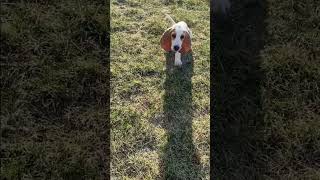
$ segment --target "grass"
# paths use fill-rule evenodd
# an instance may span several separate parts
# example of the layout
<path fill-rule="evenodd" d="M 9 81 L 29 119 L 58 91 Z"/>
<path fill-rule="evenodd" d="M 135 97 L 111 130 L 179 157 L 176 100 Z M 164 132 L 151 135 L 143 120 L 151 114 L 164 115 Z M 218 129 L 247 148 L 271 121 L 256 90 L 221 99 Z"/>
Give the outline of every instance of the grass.
<path fill-rule="evenodd" d="M 1 179 L 98 179 L 107 176 L 108 145 L 106 141 L 108 137 L 107 130 L 108 124 L 107 120 L 108 80 L 108 68 L 107 64 L 108 50 L 108 10 L 100 2 L 96 1 L 89 3 L 85 1 L 62 1 L 57 0 L 51 1 L 1 2 L 1 139 Z"/>
<path fill-rule="evenodd" d="M 1 3 L 1 50 L 0 54 L 1 74 L 1 179 L 106 179 L 109 175 L 109 146 L 112 153 L 110 175 L 114 179 L 209 179 L 209 172 L 217 179 L 320 179 L 320 163 L 320 69 L 319 2 L 312 0 L 234 0 L 229 19 L 222 19 L 218 16 L 212 16 L 212 25 L 209 30 L 209 2 L 197 0 L 175 1 L 111 1 L 111 52 L 110 75 L 108 66 L 109 47 L 108 6 L 97 1 L 56 1 L 7 1 Z M 160 36 L 169 25 L 161 11 L 169 12 L 175 20 L 185 20 L 193 31 L 193 64 L 187 64 L 181 69 L 172 68 L 169 58 L 170 54 L 164 54 L 159 45 Z M 111 121 L 108 123 L 109 89 L 111 93 Z M 210 69 L 211 65 L 212 82 L 209 81 Z M 111 126 L 111 145 L 108 141 Z M 210 85 L 212 102 L 209 101 Z M 209 152 L 212 160 L 209 165 Z M 213 48 L 210 54 L 210 42 Z M 213 128 L 210 134 L 209 125 Z"/>
<path fill-rule="evenodd" d="M 319 44 L 320 40 L 319 31 L 319 9 L 320 5 L 318 1 L 305 0 L 301 1 L 282 1 L 278 0 L 252 1 L 235 1 L 229 21 L 221 21 L 218 15 L 214 17 L 212 25 L 214 44 L 213 58 L 217 60 L 212 64 L 214 81 L 214 110 L 213 118 L 214 130 L 211 141 L 214 145 L 211 155 L 213 162 L 213 174 L 216 179 L 320 179 L 320 173 L 320 135 L 319 131 L 320 125 L 320 77 Z"/>
<path fill-rule="evenodd" d="M 111 151 L 112 155 L 111 168 L 111 178 L 128 179 L 209 179 L 209 154 L 210 150 L 209 139 L 209 94 L 210 80 L 209 47 L 210 42 L 209 33 L 209 3 L 205 1 L 190 0 L 182 2 L 138 1 L 111 1 L 111 140 Z M 169 27 L 169 22 L 164 17 L 163 11 L 169 13 L 175 20 L 187 22 L 193 32 L 193 49 L 194 65 L 190 64 L 181 69 L 167 70 L 166 66 L 165 55 L 160 47 L 160 38 L 165 29 Z"/>

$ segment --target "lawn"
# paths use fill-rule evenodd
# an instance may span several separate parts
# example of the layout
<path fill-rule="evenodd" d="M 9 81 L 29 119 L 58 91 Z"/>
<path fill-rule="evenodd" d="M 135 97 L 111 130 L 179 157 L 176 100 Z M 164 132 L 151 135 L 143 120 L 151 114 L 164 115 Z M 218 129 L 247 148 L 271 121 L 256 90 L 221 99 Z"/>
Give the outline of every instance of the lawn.
<path fill-rule="evenodd" d="M 131 1 L 111 1 L 111 116 L 111 151 L 112 155 L 111 166 L 111 177 L 123 179 L 209 179 L 210 127 L 210 44 L 210 17 L 208 1 L 192 0 L 175 2 L 145 1 L 129 0 Z M 160 46 L 160 40 L 162 33 L 171 25 L 165 18 L 164 12 L 168 13 L 177 21 L 185 21 L 193 31 L 193 52 L 194 64 L 185 65 L 182 69 L 174 68 L 170 72 L 166 66 L 165 55 Z"/>
<path fill-rule="evenodd" d="M 108 120 L 107 112 L 108 106 L 108 40 L 108 8 L 99 1 L 90 2 L 82 1 L 55 1 L 1 1 L 1 52 L 0 56 L 1 72 L 0 76 L 1 82 L 1 172 L 0 179 L 99 179 L 107 176 L 108 168 Z"/>
<path fill-rule="evenodd" d="M 209 1 L 197 0 L 165 0 L 161 1 L 131 0 L 114 0 L 110 1 L 111 13 L 107 1 L 55 0 L 51 1 L 1 1 L 0 68 L 1 94 L 1 168 L 0 179 L 106 179 L 110 174 L 113 179 L 208 179 L 210 171 L 215 179 L 237 180 L 260 179 L 305 179 L 320 180 L 320 33 L 320 1 L 312 0 L 234 0 L 230 16 L 225 19 L 217 15 L 210 17 Z M 170 26 L 163 13 L 169 13 L 176 21 L 185 20 L 193 32 L 193 54 L 194 62 L 181 68 L 172 68 L 159 44 L 162 32 Z M 110 118 L 109 122 L 109 95 L 110 91 Z M 110 163 L 109 149 L 112 153 Z M 111 43 L 109 48 L 109 30 Z M 111 17 L 109 29 L 109 13 Z M 111 59 L 109 67 L 109 51 Z"/>
<path fill-rule="evenodd" d="M 250 0 L 234 0 L 232 9 L 229 19 L 224 20 L 218 15 L 213 17 L 211 29 L 213 33 L 212 69 L 213 77 L 213 110 L 212 119 L 213 129 L 211 141 L 213 146 L 211 153 L 213 173 L 215 179 L 235 179 L 239 180 L 252 179 L 288 179 L 293 180 L 308 179 L 312 180 L 320 179 L 320 85 L 320 36 L 319 32 L 320 22 L 320 1 L 306 0 L 268 0 L 264 1 Z"/>

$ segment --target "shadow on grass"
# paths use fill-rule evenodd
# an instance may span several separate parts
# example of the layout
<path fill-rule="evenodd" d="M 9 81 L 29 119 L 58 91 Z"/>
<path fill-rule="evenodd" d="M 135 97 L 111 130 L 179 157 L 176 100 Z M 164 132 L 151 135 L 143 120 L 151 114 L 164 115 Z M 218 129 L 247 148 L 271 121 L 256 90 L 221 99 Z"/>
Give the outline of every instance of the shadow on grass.
<path fill-rule="evenodd" d="M 6 28 L 1 27 L 0 44 L 0 118 L 0 145 L 1 158 L 0 179 L 107 179 L 109 175 L 109 124 L 107 111 L 109 103 L 109 69 L 108 64 L 109 44 L 108 9 L 107 3 L 88 1 L 12 1 L 1 2 L 1 25 L 5 24 Z"/>
<path fill-rule="evenodd" d="M 261 179 L 264 173 L 266 163 L 263 161 L 263 117 L 261 99 L 262 98 L 261 85 L 264 75 L 260 68 L 260 59 L 259 55 L 264 45 L 264 37 L 266 24 L 264 23 L 266 8 L 266 3 L 263 1 L 246 1 L 233 1 L 232 11 L 229 17 L 223 18 L 218 15 L 212 15 L 211 23 L 213 50 L 211 60 L 213 79 L 213 90 L 211 95 L 213 107 L 211 114 L 213 118 L 212 124 L 211 141 L 213 144 L 211 152 L 211 159 L 212 175 L 213 179 Z"/>
<path fill-rule="evenodd" d="M 193 73 L 193 63 L 185 63 L 187 58 L 192 58 L 192 53 L 188 56 L 182 57 L 183 67 L 179 68 L 173 67 L 174 58 L 174 54 L 172 53 L 166 55 L 166 73 L 164 103 L 165 125 L 168 135 L 168 141 L 164 151 L 162 162 L 163 170 L 161 179 L 173 180 L 182 179 L 200 179 L 199 159 L 197 155 L 195 147 L 192 140 L 192 85 L 191 80 Z"/>

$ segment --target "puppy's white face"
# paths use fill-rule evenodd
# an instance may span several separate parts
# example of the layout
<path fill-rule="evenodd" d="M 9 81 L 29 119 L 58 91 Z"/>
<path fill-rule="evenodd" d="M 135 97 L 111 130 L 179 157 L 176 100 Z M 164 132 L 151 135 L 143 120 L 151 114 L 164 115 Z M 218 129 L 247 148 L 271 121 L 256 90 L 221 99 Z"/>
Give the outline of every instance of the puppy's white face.
<path fill-rule="evenodd" d="M 171 41 L 172 39 L 171 46 L 171 50 L 177 52 L 181 50 L 182 46 L 182 44 L 186 36 L 187 31 L 189 31 L 189 29 L 186 23 L 182 21 L 174 25 L 174 30 L 171 34 Z"/>
<path fill-rule="evenodd" d="M 191 41 L 192 33 L 185 22 L 182 21 L 178 23 L 169 28 L 163 33 L 161 38 L 160 41 L 161 46 L 164 50 L 168 52 L 171 51 L 182 53 L 186 53 L 193 49 L 191 49 Z"/>
<path fill-rule="evenodd" d="M 171 45 L 171 49 L 176 52 L 177 52 L 181 49 L 183 41 L 185 37 L 185 33 L 180 26 L 176 26 L 174 31 L 172 32 L 171 37 L 172 42 Z"/>

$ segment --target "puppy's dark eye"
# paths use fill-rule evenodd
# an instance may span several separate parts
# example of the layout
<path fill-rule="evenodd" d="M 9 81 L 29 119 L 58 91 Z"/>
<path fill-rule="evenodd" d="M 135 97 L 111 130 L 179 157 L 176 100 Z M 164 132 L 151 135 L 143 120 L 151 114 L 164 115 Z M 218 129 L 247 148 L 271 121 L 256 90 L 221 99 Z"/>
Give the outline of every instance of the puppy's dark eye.
<path fill-rule="evenodd" d="M 172 38 L 176 38 L 176 34 L 172 34 Z"/>
<path fill-rule="evenodd" d="M 180 35 L 182 36 L 179 38 L 184 39 L 184 35 Z"/>

